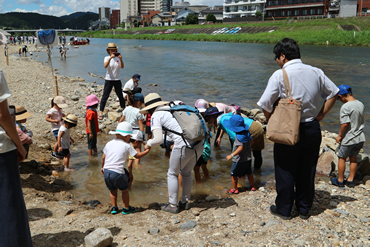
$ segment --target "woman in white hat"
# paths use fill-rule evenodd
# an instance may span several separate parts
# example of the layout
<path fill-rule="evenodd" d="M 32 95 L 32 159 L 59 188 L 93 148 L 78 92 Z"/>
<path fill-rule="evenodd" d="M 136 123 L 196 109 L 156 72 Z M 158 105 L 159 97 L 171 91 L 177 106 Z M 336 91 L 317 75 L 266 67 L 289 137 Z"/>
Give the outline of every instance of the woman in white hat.
<path fill-rule="evenodd" d="M 113 87 L 115 88 L 115 91 L 119 99 L 120 104 L 121 108 L 125 109 L 125 100 L 123 96 L 122 90 L 122 86 L 120 78 L 120 69 L 124 68 L 124 64 L 122 60 L 122 56 L 117 51 L 118 48 L 115 43 L 109 43 L 107 49 L 108 56 L 104 57 L 104 66 L 107 70 L 105 78 L 105 82 L 103 94 L 100 104 L 100 111 L 98 116 L 99 120 L 103 118 L 103 113 L 105 106 L 110 94 Z"/>
<path fill-rule="evenodd" d="M 175 142 L 171 153 L 168 174 L 168 181 L 169 203 L 165 206 L 161 210 L 172 213 L 178 213 L 180 209 L 189 209 L 189 201 L 191 193 L 192 183 L 192 177 L 191 172 L 195 166 L 197 157 L 201 156 L 203 149 L 203 142 L 197 144 L 191 149 L 186 147 L 195 143 L 189 143 L 180 136 L 168 131 L 167 135 Z M 162 133 L 163 129 L 171 130 L 182 134 L 182 129 L 176 120 L 168 110 L 170 106 L 165 106 L 170 102 L 163 101 L 159 95 L 155 93 L 151 93 L 146 96 L 144 101 L 145 107 L 139 113 L 149 113 L 152 115 L 151 120 L 151 130 L 153 133 L 154 138 L 147 142 L 146 148 L 159 145 L 163 142 L 163 137 Z M 179 188 L 178 177 L 180 173 L 182 177 L 183 194 L 181 200 L 178 204 L 178 192 Z"/>

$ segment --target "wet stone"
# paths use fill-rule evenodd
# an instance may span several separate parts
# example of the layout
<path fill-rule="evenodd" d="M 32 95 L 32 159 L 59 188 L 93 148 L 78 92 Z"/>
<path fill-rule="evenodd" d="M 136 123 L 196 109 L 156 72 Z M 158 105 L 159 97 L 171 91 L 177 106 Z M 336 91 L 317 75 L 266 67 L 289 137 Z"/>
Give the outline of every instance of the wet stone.
<path fill-rule="evenodd" d="M 160 231 L 158 228 L 151 228 L 148 232 L 153 235 L 157 235 Z"/>
<path fill-rule="evenodd" d="M 269 220 L 271 221 L 267 221 L 269 222 L 263 227 L 267 228 L 273 226 L 281 224 L 279 222 L 274 220 Z"/>
<path fill-rule="evenodd" d="M 180 226 L 180 229 L 191 229 L 195 227 L 196 226 L 196 222 L 192 220 L 191 220 L 189 221 L 188 221 Z"/>
<path fill-rule="evenodd" d="M 349 213 L 340 209 L 334 209 L 333 211 L 337 212 L 344 215 L 349 215 Z"/>

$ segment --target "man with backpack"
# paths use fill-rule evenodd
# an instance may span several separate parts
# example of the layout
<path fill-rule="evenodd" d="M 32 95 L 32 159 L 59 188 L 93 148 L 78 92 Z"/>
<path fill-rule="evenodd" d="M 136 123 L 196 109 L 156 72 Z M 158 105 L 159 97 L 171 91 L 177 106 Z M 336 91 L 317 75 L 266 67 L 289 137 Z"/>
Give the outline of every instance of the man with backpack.
<path fill-rule="evenodd" d="M 165 136 L 168 136 L 175 142 L 171 153 L 168 172 L 168 183 L 169 203 L 165 206 L 161 210 L 172 213 L 178 213 L 180 209 L 185 210 L 189 210 L 189 201 L 191 193 L 192 183 L 192 177 L 191 173 L 198 159 L 202 154 L 204 143 L 204 136 L 208 131 L 204 123 L 203 119 L 195 108 L 183 105 L 171 107 L 167 105 L 171 102 L 162 101 L 161 97 L 155 93 L 150 93 L 145 98 L 145 107 L 139 113 L 149 113 L 152 115 L 151 120 L 151 130 L 153 134 L 153 138 L 148 141 L 145 148 L 150 148 L 159 145 L 163 142 L 163 131 L 165 131 Z M 180 173 L 182 176 L 183 193 L 181 201 L 177 203 L 179 186 L 178 179 Z M 200 130 L 195 134 L 194 129 Z M 205 128 L 202 134 L 201 128 Z M 184 112 L 188 114 L 181 114 Z M 191 128 L 186 128 L 188 126 Z"/>

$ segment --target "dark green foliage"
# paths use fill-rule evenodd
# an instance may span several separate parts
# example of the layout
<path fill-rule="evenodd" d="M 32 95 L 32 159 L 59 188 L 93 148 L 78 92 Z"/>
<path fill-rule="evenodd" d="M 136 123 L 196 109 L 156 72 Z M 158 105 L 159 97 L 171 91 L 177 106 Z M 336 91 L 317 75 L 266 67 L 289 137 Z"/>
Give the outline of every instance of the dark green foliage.
<path fill-rule="evenodd" d="M 206 20 L 207 22 L 211 22 L 215 23 L 216 21 L 216 16 L 215 18 L 214 14 L 210 13 L 206 16 Z"/>
<path fill-rule="evenodd" d="M 189 13 L 191 14 L 188 14 L 185 20 L 185 23 L 188 24 L 198 24 L 198 17 L 193 13 Z"/>
<path fill-rule="evenodd" d="M 80 29 L 87 30 L 89 26 L 90 21 L 94 21 L 98 19 L 99 17 L 99 15 L 94 13 L 86 14 L 82 16 L 76 17 L 72 19 L 68 20 L 65 21 L 68 28 L 73 29 Z"/>
<path fill-rule="evenodd" d="M 256 11 L 255 16 L 257 17 L 261 17 L 262 16 L 262 12 L 260 11 Z"/>

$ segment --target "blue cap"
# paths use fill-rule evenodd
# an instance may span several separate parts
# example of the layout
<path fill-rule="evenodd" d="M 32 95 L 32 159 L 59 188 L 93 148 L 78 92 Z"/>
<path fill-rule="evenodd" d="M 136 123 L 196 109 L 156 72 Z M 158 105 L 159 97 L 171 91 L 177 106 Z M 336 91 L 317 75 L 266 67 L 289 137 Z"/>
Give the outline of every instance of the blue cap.
<path fill-rule="evenodd" d="M 204 113 L 205 116 L 208 116 L 216 114 L 222 113 L 224 112 L 219 112 L 217 107 L 211 107 L 207 109 Z"/>
<path fill-rule="evenodd" d="M 134 99 L 135 101 L 139 101 L 143 103 L 144 103 L 144 97 L 141 93 L 137 93 L 135 94 L 134 95 Z"/>
<path fill-rule="evenodd" d="M 140 81 L 141 75 L 137 74 L 134 74 L 133 77 L 134 78 L 139 81 Z"/>
<path fill-rule="evenodd" d="M 341 85 L 338 87 L 340 91 L 339 90 L 339 95 L 343 95 L 345 94 L 352 93 L 352 90 L 350 86 L 346 85 Z"/>
<path fill-rule="evenodd" d="M 237 114 L 238 115 L 232 115 L 229 119 L 225 119 L 223 122 L 224 127 L 225 127 L 236 133 L 248 130 L 250 128 L 245 126 L 244 120 L 242 116 Z"/>

